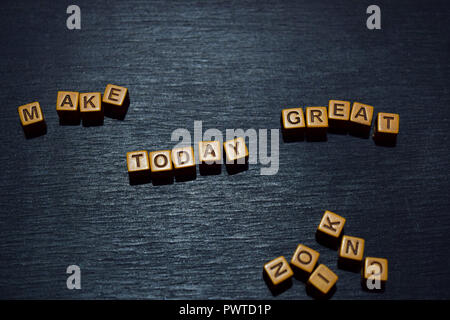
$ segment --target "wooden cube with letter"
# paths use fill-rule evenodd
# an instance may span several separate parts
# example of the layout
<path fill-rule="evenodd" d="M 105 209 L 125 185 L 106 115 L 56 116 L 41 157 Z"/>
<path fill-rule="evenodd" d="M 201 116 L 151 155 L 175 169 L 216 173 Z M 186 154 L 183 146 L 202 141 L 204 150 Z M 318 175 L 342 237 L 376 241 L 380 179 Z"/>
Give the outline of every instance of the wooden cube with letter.
<path fill-rule="evenodd" d="M 118 85 L 108 84 L 105 89 L 102 99 L 102 104 L 104 108 L 105 116 L 113 118 L 120 120 L 124 120 L 130 104 L 129 92 L 127 88 Z"/>
<path fill-rule="evenodd" d="M 24 132 L 26 138 L 33 138 L 45 134 L 47 130 L 45 121 L 43 113 L 39 102 L 35 102 L 24 105 L 18 107 L 18 111 L 21 124 L 23 128 Z"/>

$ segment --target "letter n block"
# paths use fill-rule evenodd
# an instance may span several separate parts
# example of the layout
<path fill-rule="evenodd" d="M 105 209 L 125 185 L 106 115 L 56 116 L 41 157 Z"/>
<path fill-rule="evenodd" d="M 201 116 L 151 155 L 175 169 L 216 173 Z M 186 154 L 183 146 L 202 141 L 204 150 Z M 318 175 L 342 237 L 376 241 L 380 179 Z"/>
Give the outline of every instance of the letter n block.
<path fill-rule="evenodd" d="M 326 266 L 322 264 L 320 264 L 311 275 L 308 280 L 307 285 L 307 293 L 316 298 L 329 298 L 334 292 L 335 286 L 338 280 L 338 276 Z"/>
<path fill-rule="evenodd" d="M 104 110 L 106 116 L 120 120 L 124 120 L 130 104 L 129 92 L 127 88 L 118 85 L 108 84 L 105 89 L 102 99 L 102 103 Z"/>
<path fill-rule="evenodd" d="M 130 183 L 132 185 L 146 183 L 150 182 L 150 164 L 147 150 L 142 150 L 140 151 L 134 151 L 126 153 L 127 161 L 127 165 Z"/>
<path fill-rule="evenodd" d="M 91 93 L 80 93 L 80 112 L 82 121 L 84 126 L 94 126 L 103 124 L 104 116 L 104 111 L 102 107 L 101 94 L 100 92 L 95 92 Z"/>
<path fill-rule="evenodd" d="M 23 128 L 25 136 L 27 139 L 36 137 L 42 135 L 46 133 L 46 125 L 43 113 L 41 108 L 39 102 L 35 102 L 24 105 L 18 107 L 18 111 L 21 124 Z"/>
<path fill-rule="evenodd" d="M 282 132 L 283 140 L 286 142 L 299 141 L 303 141 L 304 137 L 306 125 L 302 108 L 289 108 L 287 109 L 283 109 L 281 113 L 281 118 Z"/>
<path fill-rule="evenodd" d="M 342 239 L 338 257 L 338 264 L 340 268 L 348 270 L 357 272 L 360 270 L 362 261 L 363 260 L 365 240 L 364 239 L 356 237 L 344 235 Z"/>
<path fill-rule="evenodd" d="M 293 269 L 295 277 L 303 281 L 307 280 L 309 276 L 314 269 L 320 256 L 319 252 L 316 251 L 302 244 L 299 244 L 295 252 L 292 257 L 291 262 Z"/>
<path fill-rule="evenodd" d="M 80 125 L 79 93 L 78 92 L 64 91 L 58 91 L 57 95 L 56 110 L 59 117 L 59 121 L 61 125 Z"/>
<path fill-rule="evenodd" d="M 368 138 L 370 133 L 371 128 L 374 109 L 373 106 L 368 105 L 357 102 L 354 102 L 352 108 L 350 118 L 350 134 L 360 137 L 364 138 Z"/>
<path fill-rule="evenodd" d="M 399 133 L 399 115 L 392 113 L 384 113 L 380 112 L 377 116 L 374 132 L 373 138 L 377 144 L 391 146 L 395 146 L 398 133 Z"/>
<path fill-rule="evenodd" d="M 327 138 L 328 122 L 327 107 L 306 107 L 306 128 L 307 126 L 306 136 L 308 141 L 325 141 Z"/>
<path fill-rule="evenodd" d="M 152 183 L 156 185 L 163 184 L 168 184 L 173 183 L 173 168 L 171 156 L 171 150 L 162 150 L 160 151 L 154 151 L 149 153 L 150 166 L 152 178 Z"/>
<path fill-rule="evenodd" d="M 281 256 L 268 262 L 264 266 L 263 277 L 265 281 L 272 293 L 272 294 L 277 295 L 291 286 L 292 282 L 291 280 L 293 275 L 293 272 L 289 265 L 289 264 L 283 256 Z"/>
<path fill-rule="evenodd" d="M 318 242 L 324 245 L 333 249 L 337 249 L 340 243 L 341 238 L 346 220 L 345 218 L 327 210 L 324 214 L 317 229 L 316 234 L 316 238 Z"/>
<path fill-rule="evenodd" d="M 181 181 L 194 180 L 196 177 L 196 165 L 193 148 L 191 147 L 181 147 L 172 149 L 172 160 L 174 169 L 175 177 L 177 181 Z"/>
<path fill-rule="evenodd" d="M 386 283 L 388 279 L 388 260 L 383 258 L 367 257 L 364 260 L 364 264 L 362 272 L 362 284 L 363 288 L 369 291 L 384 291 Z"/>

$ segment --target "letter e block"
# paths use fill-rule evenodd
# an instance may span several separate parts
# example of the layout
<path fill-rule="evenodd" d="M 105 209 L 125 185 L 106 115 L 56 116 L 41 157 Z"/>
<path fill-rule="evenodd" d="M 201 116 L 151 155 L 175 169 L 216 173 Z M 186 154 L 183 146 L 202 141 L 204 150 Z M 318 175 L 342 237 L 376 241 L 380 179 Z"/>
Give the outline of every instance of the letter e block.
<path fill-rule="evenodd" d="M 320 256 L 319 252 L 316 251 L 302 244 L 299 244 L 291 260 L 291 264 L 293 267 L 294 275 L 301 280 L 306 280 L 311 273 L 314 269 Z"/>
<path fill-rule="evenodd" d="M 331 100 L 329 101 L 328 114 L 329 126 L 331 130 L 339 133 L 343 133 L 347 131 L 349 123 L 351 106 L 349 101 Z"/>
<path fill-rule="evenodd" d="M 105 115 L 109 117 L 121 120 L 125 118 L 127 112 L 130 104 L 129 92 L 127 88 L 118 85 L 108 84 L 105 89 L 102 99 L 102 104 L 104 108 Z"/>

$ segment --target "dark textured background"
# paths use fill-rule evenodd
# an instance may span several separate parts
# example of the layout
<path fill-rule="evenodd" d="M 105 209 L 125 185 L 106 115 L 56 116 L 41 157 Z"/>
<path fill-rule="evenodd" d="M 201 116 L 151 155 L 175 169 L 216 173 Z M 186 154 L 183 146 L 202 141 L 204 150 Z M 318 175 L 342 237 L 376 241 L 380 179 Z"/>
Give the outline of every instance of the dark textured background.
<path fill-rule="evenodd" d="M 366 9 L 373 1 L 140 1 L 76 1 L 82 11 L 82 31 L 71 31 L 66 28 L 66 8 L 73 1 L 2 1 L 0 24 L 1 109 L 0 198 L 0 298 L 241 298 L 273 298 L 261 277 L 263 263 L 282 254 L 289 259 L 299 242 L 320 250 L 321 260 L 340 276 L 334 299 L 450 298 L 450 286 L 448 236 L 450 230 L 449 205 L 449 55 L 450 11 L 446 1 L 375 1 L 382 9 L 382 31 L 369 31 L 366 27 Z M 326 105 L 331 98 L 363 102 L 374 106 L 376 111 L 400 113 L 400 133 L 396 148 L 378 147 L 371 140 L 329 133 L 327 142 L 280 143 L 280 167 L 277 176 L 259 176 L 261 165 L 251 165 L 248 171 L 236 175 L 200 176 L 194 181 L 162 186 L 128 184 L 125 156 L 126 151 L 172 149 L 171 132 L 178 127 L 193 130 L 193 120 L 202 120 L 204 128 L 279 128 L 280 109 L 287 106 Z M 313 235 L 325 208 L 347 217 L 346 233 L 366 238 L 366 255 L 388 257 L 390 270 L 387 290 L 381 294 L 362 292 L 359 275 L 336 268 L 337 253 L 316 243 Z M 132 103 L 124 122 L 107 118 L 101 127 L 59 126 L 55 106 L 57 90 L 102 91 L 108 82 L 129 87 Z M 48 134 L 31 140 L 25 140 L 16 110 L 19 105 L 38 100 L 47 120 Z M 82 271 L 82 290 L 66 290 L 66 268 L 69 264 L 78 264 Z M 303 282 L 294 281 L 293 286 L 276 299 L 308 299 Z"/>

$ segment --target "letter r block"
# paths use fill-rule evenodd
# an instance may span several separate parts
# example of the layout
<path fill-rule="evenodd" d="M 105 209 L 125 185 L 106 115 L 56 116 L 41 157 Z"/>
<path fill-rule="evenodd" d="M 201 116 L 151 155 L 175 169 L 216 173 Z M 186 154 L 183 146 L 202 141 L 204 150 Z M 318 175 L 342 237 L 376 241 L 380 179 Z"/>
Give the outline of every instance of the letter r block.
<path fill-rule="evenodd" d="M 35 102 L 24 105 L 18 107 L 18 111 L 21 124 L 23 128 L 26 138 L 31 138 L 39 136 L 46 133 L 46 125 L 43 113 L 41 108 L 39 102 Z"/>
<path fill-rule="evenodd" d="M 328 128 L 328 122 L 327 107 L 306 107 L 306 124 L 307 130 L 306 128 L 307 139 L 311 141 L 321 141 L 326 140 L 326 136 Z"/>
<path fill-rule="evenodd" d="M 338 130 L 343 132 L 347 130 L 350 117 L 350 109 L 351 109 L 349 101 L 330 100 L 328 110 L 328 117 L 330 129 Z"/>
<path fill-rule="evenodd" d="M 344 227 L 346 220 L 345 218 L 338 215 L 337 214 L 327 210 L 324 214 L 317 229 L 316 236 L 317 241 L 322 244 L 331 248 L 337 249 Z"/>

